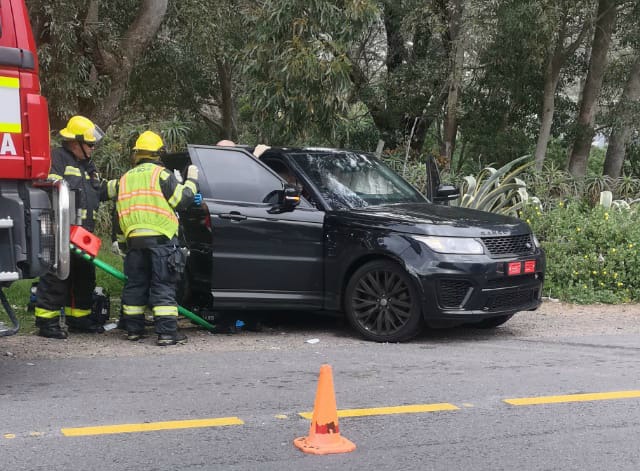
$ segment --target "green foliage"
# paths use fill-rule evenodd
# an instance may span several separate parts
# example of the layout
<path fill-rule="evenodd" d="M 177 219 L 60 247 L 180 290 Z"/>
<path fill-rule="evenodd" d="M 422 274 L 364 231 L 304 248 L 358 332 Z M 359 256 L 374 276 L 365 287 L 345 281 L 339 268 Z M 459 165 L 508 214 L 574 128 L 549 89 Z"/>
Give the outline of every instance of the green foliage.
<path fill-rule="evenodd" d="M 569 198 L 577 198 L 580 194 L 580 186 L 570 174 L 565 170 L 560 168 L 552 161 L 545 165 L 543 171 L 538 173 L 532 171 L 525 176 L 525 181 L 527 181 L 529 192 L 542 201 L 544 207 L 556 200 L 563 200 Z"/>
<path fill-rule="evenodd" d="M 466 88 L 463 98 L 463 111 L 460 120 L 460 127 L 469 152 L 475 156 L 480 156 L 485 164 L 493 162 L 500 166 L 510 161 L 513 155 L 526 155 L 535 144 L 538 122 L 530 119 L 538 113 L 543 86 L 544 61 L 546 57 L 545 41 L 541 36 L 546 29 L 543 20 L 542 3 L 536 0 L 505 0 L 492 5 L 486 13 L 493 15 L 481 34 L 486 46 L 478 50 L 480 67 L 473 70 L 472 80 Z"/>
<path fill-rule="evenodd" d="M 374 20 L 377 10 L 374 2 L 363 0 L 344 0 L 322 1 L 292 0 L 285 2 L 274 0 L 266 0 L 258 7 L 248 10 L 246 30 L 251 30 L 244 72 L 252 78 L 246 86 L 253 109 L 252 117 L 258 125 L 262 139 L 276 145 L 287 145 L 299 140 L 306 141 L 311 135 L 335 136 L 339 123 L 347 118 L 351 88 L 351 67 L 348 48 L 352 41 L 361 35 L 367 25 Z"/>
<path fill-rule="evenodd" d="M 567 205 L 560 201 L 555 206 L 543 212 L 537 207 L 529 205 L 522 216 L 531 226 L 546 252 L 547 258 L 547 268 L 545 280 L 545 294 L 568 302 L 585 303 L 620 303 L 640 301 L 640 219 L 640 212 L 635 209 L 625 210 L 607 210 L 599 206 L 592 208 L 584 204 L 574 203 Z"/>

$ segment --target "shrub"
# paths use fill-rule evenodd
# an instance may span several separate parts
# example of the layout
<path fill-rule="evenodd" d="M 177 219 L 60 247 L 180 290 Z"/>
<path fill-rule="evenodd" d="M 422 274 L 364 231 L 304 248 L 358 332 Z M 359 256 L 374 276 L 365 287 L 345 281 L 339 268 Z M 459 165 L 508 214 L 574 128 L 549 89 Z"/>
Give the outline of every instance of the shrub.
<path fill-rule="evenodd" d="M 538 207 L 529 204 L 522 216 L 531 226 L 546 252 L 547 264 L 545 283 L 545 295 L 575 303 L 615 303 L 636 302 L 640 300 L 640 214 L 636 209 L 608 210 L 600 206 L 592 208 L 585 204 L 571 203 L 567 205 L 561 202 L 543 213 Z"/>

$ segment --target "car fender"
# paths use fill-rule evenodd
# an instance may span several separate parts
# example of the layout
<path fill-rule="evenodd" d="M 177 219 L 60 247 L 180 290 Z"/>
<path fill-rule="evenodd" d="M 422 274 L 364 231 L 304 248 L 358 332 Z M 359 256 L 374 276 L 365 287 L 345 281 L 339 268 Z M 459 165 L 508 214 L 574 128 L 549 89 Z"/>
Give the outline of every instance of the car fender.
<path fill-rule="evenodd" d="M 399 234 L 389 232 L 381 233 L 365 229 L 355 229 L 351 228 L 347 231 L 330 231 L 327 235 L 327 262 L 325 274 L 326 309 L 341 309 L 344 290 L 350 278 L 355 271 L 364 264 L 377 259 L 389 259 L 399 264 L 417 282 L 417 278 L 414 267 L 408 266 L 401 255 L 409 248 L 409 242 L 406 238 Z"/>

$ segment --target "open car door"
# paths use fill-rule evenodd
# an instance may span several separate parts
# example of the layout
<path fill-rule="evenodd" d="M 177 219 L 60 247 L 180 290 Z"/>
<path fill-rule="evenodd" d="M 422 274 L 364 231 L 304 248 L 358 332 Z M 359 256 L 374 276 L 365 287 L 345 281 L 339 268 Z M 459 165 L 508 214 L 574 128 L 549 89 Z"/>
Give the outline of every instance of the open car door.
<path fill-rule="evenodd" d="M 182 218 L 183 229 L 192 251 L 192 291 L 200 291 L 209 279 L 214 309 L 267 309 L 275 305 L 293 308 L 319 309 L 323 308 L 323 228 L 324 214 L 303 200 L 297 207 L 283 210 L 277 203 L 285 188 L 285 182 L 273 171 L 242 148 L 203 146 L 188 146 L 189 159 L 200 169 L 200 191 L 203 197 L 203 207 L 188 212 Z"/>

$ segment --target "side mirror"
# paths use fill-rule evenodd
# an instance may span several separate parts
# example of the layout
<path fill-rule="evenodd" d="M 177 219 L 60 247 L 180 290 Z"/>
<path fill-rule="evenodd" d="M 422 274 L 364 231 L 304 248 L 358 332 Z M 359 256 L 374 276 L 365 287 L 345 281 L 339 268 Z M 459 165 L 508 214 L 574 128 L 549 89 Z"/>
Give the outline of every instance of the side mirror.
<path fill-rule="evenodd" d="M 280 205 L 284 211 L 289 211 L 293 210 L 300 202 L 300 193 L 299 189 L 291 185 L 285 184 L 284 189 L 282 193 L 282 199 Z"/>
<path fill-rule="evenodd" d="M 458 188 L 452 185 L 441 184 L 437 188 L 436 192 L 433 198 L 433 202 L 439 204 L 446 204 L 450 201 L 452 201 L 460 197 L 460 192 Z"/>
<path fill-rule="evenodd" d="M 300 190 L 297 188 L 288 184 L 284 184 L 284 189 L 272 192 L 265 198 L 265 202 L 275 197 L 277 202 L 268 212 L 274 214 L 292 211 L 300 204 Z"/>

